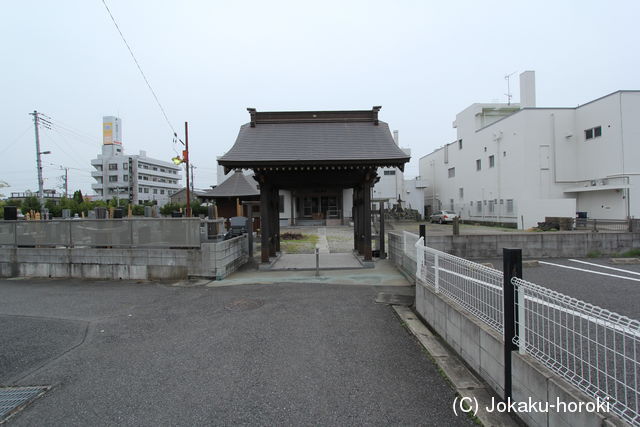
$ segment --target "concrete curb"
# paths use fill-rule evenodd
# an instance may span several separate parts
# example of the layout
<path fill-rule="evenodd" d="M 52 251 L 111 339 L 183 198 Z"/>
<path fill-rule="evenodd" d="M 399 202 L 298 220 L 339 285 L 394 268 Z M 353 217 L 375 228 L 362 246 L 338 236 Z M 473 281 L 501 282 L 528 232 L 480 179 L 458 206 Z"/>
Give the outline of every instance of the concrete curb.
<path fill-rule="evenodd" d="M 415 313 L 408 307 L 394 305 L 393 308 L 399 317 L 406 325 L 409 330 L 432 357 L 439 368 L 452 384 L 455 389 L 460 396 L 476 399 L 478 403 L 478 410 L 475 416 L 484 426 L 519 426 L 518 422 L 505 413 L 489 413 L 483 409 L 491 406 L 491 399 L 503 400 L 496 395 L 480 380 L 476 377 L 458 357 L 440 342 L 439 338 L 432 333 L 421 321 Z"/>

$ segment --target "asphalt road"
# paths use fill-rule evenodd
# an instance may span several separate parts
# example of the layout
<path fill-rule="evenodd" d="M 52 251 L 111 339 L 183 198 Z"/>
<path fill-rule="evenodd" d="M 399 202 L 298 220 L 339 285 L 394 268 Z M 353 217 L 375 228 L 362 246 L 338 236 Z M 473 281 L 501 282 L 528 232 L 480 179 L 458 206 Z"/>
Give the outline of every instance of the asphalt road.
<path fill-rule="evenodd" d="M 454 416 L 451 407 L 455 394 L 420 347 L 400 323 L 389 306 L 373 303 L 379 288 L 312 284 L 255 285 L 220 287 L 176 287 L 166 284 L 53 280 L 0 280 L 0 385 L 53 385 L 52 389 L 11 420 L 10 425 L 201 425 L 205 424 L 306 425 L 471 425 L 470 419 Z"/>
<path fill-rule="evenodd" d="M 537 266 L 523 269 L 523 279 L 572 297 L 590 303 L 640 321 L 640 264 L 618 265 L 610 263 L 608 258 L 573 258 L 579 262 L 564 258 L 559 259 L 538 259 L 541 263 Z M 491 262 L 496 269 L 502 270 L 502 259 L 489 259 L 478 262 Z"/>

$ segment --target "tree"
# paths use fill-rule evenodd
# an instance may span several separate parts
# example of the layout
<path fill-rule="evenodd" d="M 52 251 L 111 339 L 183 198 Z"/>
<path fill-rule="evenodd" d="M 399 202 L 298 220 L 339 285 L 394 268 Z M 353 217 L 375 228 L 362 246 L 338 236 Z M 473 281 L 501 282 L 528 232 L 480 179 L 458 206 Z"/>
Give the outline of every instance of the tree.
<path fill-rule="evenodd" d="M 73 196 L 73 200 L 77 203 L 79 204 L 83 202 L 84 200 L 81 190 L 78 190 L 74 192 Z"/>
<path fill-rule="evenodd" d="M 179 211 L 183 206 L 179 204 L 175 203 L 169 203 L 160 208 L 160 212 L 162 215 L 169 216 L 175 211 Z"/>
<path fill-rule="evenodd" d="M 62 208 L 61 206 L 56 204 L 54 200 L 49 199 L 45 201 L 45 206 L 49 211 L 50 215 L 53 217 L 58 217 L 62 216 Z"/>
<path fill-rule="evenodd" d="M 21 211 L 25 214 L 33 210 L 35 212 L 40 212 L 41 208 L 40 203 L 37 197 L 35 196 L 30 196 L 25 198 L 23 202 L 21 207 Z"/>

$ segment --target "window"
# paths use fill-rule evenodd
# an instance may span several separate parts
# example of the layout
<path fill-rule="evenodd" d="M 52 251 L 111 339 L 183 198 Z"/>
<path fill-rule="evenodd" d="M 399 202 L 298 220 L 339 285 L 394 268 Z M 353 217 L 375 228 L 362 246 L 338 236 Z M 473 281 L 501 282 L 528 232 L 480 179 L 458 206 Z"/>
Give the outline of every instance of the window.
<path fill-rule="evenodd" d="M 156 171 L 159 169 L 156 167 L 151 168 L 155 171 Z"/>
<path fill-rule="evenodd" d="M 144 188 L 143 191 L 145 193 L 149 193 L 149 188 Z"/>
<path fill-rule="evenodd" d="M 503 151 L 503 157 L 506 157 L 506 153 L 507 155 L 506 151 Z"/>
<path fill-rule="evenodd" d="M 141 193 L 143 192 L 143 188 L 141 187 L 139 187 L 138 192 Z"/>
<path fill-rule="evenodd" d="M 123 163 L 123 170 L 127 170 L 129 166 L 128 163 Z"/>
<path fill-rule="evenodd" d="M 476 170 L 479 171 L 481 170 L 481 159 L 477 159 L 476 162 Z"/>
<path fill-rule="evenodd" d="M 109 164 L 108 167 L 109 170 L 116 170 L 118 169 L 118 165 L 115 163 L 111 164 Z"/>
<path fill-rule="evenodd" d="M 459 198 L 462 199 L 464 198 L 464 190 L 463 188 L 459 188 Z"/>
<path fill-rule="evenodd" d="M 448 171 L 448 177 L 450 178 L 455 177 L 455 167 L 451 168 L 449 168 Z"/>
<path fill-rule="evenodd" d="M 160 192 L 161 195 L 164 195 L 165 194 L 165 190 L 163 189 L 161 189 Z"/>
<path fill-rule="evenodd" d="M 123 181 L 127 182 L 128 180 L 128 175 L 124 175 L 123 177 Z"/>
<path fill-rule="evenodd" d="M 103 183 L 103 177 L 95 177 L 95 178 L 98 184 L 99 183 Z"/>
<path fill-rule="evenodd" d="M 103 169 L 102 165 L 95 165 L 96 170 L 100 171 L 104 170 Z"/>
<path fill-rule="evenodd" d="M 449 149 L 448 151 L 449 146 L 448 144 L 444 146 L 444 163 L 447 164 L 448 164 L 449 160 Z"/>
<path fill-rule="evenodd" d="M 113 176 L 109 176 L 109 182 L 117 182 L 118 180 L 118 179 L 117 175 L 111 175 Z"/>
<path fill-rule="evenodd" d="M 164 168 L 160 168 L 161 173 L 162 172 L 165 172 L 165 169 Z"/>
<path fill-rule="evenodd" d="M 594 128 L 594 137 L 600 137 L 602 134 L 601 126 L 598 126 Z"/>
<path fill-rule="evenodd" d="M 153 190 L 153 194 L 158 194 L 158 190 L 154 188 Z"/>
<path fill-rule="evenodd" d="M 495 157 L 496 156 L 492 155 L 490 156 L 489 157 L 489 167 L 491 168 L 495 167 Z"/>
<path fill-rule="evenodd" d="M 460 139 L 458 141 L 458 147 L 460 151 L 463 147 L 463 141 L 464 140 Z"/>
<path fill-rule="evenodd" d="M 395 175 L 395 170 L 385 170 L 384 173 L 384 175 Z"/>
<path fill-rule="evenodd" d="M 507 198 L 506 203 L 507 208 L 506 206 L 507 213 L 513 213 L 513 199 L 508 199 Z"/>
<path fill-rule="evenodd" d="M 592 138 L 600 137 L 602 134 L 602 129 L 600 125 L 596 127 L 584 130 L 585 134 L 585 140 L 594 139 Z"/>
<path fill-rule="evenodd" d="M 279 195 L 279 211 L 280 213 L 284 213 L 284 195 Z"/>
<path fill-rule="evenodd" d="M 482 211 L 482 203 L 481 201 L 477 201 L 476 204 L 476 209 L 477 213 L 481 213 Z"/>
<path fill-rule="evenodd" d="M 490 213 L 494 213 L 494 207 L 495 205 L 494 200 L 490 200 L 489 203 L 489 211 Z"/>

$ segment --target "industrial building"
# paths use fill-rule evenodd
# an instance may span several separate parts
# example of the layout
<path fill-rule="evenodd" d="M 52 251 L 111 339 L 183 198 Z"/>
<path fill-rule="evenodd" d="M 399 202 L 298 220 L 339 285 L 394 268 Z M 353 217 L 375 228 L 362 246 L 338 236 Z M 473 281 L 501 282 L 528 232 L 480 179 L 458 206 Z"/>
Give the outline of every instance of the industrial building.
<path fill-rule="evenodd" d="M 162 206 L 169 202 L 171 195 L 182 188 L 181 183 L 181 168 L 171 163 L 147 157 L 146 152 L 142 151 L 134 155 L 125 154 L 122 139 L 122 122 L 120 118 L 106 115 L 103 119 L 103 140 L 102 151 L 96 159 L 91 160 L 91 165 L 96 169 L 92 171 L 92 176 L 96 181 L 92 186 L 96 200 L 127 199 L 133 204 L 141 204 L 149 202 Z"/>
<path fill-rule="evenodd" d="M 536 107 L 535 72 L 527 71 L 520 75 L 520 103 L 476 103 L 459 113 L 453 123 L 458 138 L 420 159 L 420 175 L 427 184 L 425 203 L 428 213 L 442 209 L 453 210 L 466 220 L 493 223 L 506 223 L 527 229 L 548 217 L 575 217 L 577 212 L 584 212 L 588 217 L 598 219 L 623 219 L 640 216 L 640 172 L 637 161 L 640 157 L 640 123 L 637 119 L 640 113 L 640 91 L 620 90 L 579 106 L 555 108 Z"/>

